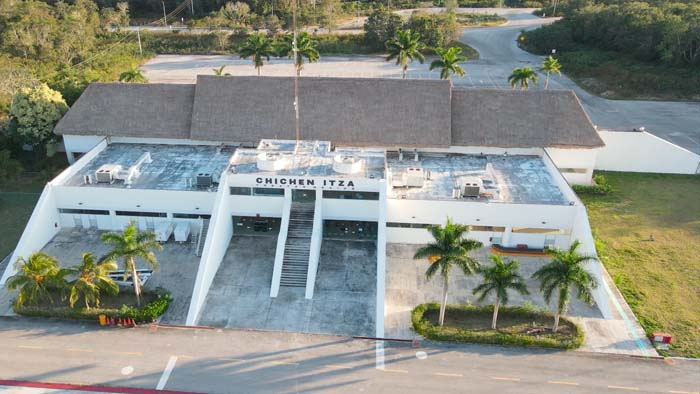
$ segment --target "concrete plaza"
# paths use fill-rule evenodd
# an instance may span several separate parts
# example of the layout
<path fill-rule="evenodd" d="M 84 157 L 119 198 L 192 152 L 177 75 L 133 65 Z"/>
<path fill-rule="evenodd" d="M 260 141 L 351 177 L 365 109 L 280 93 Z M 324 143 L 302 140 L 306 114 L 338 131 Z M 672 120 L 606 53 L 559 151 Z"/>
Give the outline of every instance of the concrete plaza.
<path fill-rule="evenodd" d="M 305 288 L 281 287 L 277 298 L 270 298 L 270 291 L 277 239 L 273 236 L 234 236 L 207 296 L 199 324 L 223 327 L 259 329 L 347 335 L 373 336 L 375 328 L 376 280 L 376 246 L 375 242 L 323 240 L 314 296 L 311 300 L 305 299 Z"/>

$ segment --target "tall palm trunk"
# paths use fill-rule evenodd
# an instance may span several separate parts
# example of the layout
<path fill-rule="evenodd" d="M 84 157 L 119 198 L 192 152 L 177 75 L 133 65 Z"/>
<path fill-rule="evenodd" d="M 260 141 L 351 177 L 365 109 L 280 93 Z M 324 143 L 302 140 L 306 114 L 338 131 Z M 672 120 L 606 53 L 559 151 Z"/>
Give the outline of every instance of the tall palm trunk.
<path fill-rule="evenodd" d="M 494 310 L 492 319 L 492 323 L 491 328 L 495 330 L 497 327 L 497 322 L 498 314 L 500 303 L 500 299 L 497 295 L 496 300 L 496 301 L 494 305 Z"/>
<path fill-rule="evenodd" d="M 439 322 L 440 326 L 444 326 L 444 320 L 447 301 L 448 287 L 448 278 L 444 277 L 443 295 L 441 307 L 439 317 Z"/>
<path fill-rule="evenodd" d="M 555 314 L 555 318 L 554 323 L 552 330 L 555 334 L 558 330 L 558 327 L 560 318 L 560 314 L 558 310 Z"/>
<path fill-rule="evenodd" d="M 547 70 L 546 76 L 545 85 L 544 89 L 547 90 L 548 88 L 548 84 L 550 76 L 550 72 L 548 71 Z"/>
<path fill-rule="evenodd" d="M 404 64 L 402 67 L 402 79 L 406 79 L 407 69 L 407 64 Z"/>
<path fill-rule="evenodd" d="M 140 282 L 137 273 L 134 259 L 130 257 L 129 261 L 131 269 L 132 279 L 134 290 L 136 296 L 137 302 L 137 306 L 141 307 L 140 306 L 140 294 L 141 296 Z"/>
<path fill-rule="evenodd" d="M 257 71 L 257 75 L 260 76 L 261 74 L 261 67 L 256 67 Z"/>

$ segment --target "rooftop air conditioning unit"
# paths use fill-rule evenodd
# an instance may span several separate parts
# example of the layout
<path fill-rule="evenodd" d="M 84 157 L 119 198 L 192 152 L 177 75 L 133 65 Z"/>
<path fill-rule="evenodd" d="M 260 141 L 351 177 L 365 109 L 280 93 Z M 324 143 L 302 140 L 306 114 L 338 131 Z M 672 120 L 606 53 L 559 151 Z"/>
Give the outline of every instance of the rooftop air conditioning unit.
<path fill-rule="evenodd" d="M 483 183 L 482 179 L 475 177 L 465 177 L 461 179 L 460 188 L 464 197 L 479 197 L 483 189 Z"/>
<path fill-rule="evenodd" d="M 349 155 L 336 154 L 333 161 L 333 170 L 338 173 L 343 174 L 350 174 L 359 172 L 363 167 L 363 160 Z"/>
<path fill-rule="evenodd" d="M 406 183 L 408 187 L 423 187 L 424 179 L 424 170 L 421 168 L 408 168 L 407 170 Z"/>
<path fill-rule="evenodd" d="M 118 174 L 123 168 L 119 165 L 104 164 L 95 173 L 95 178 L 98 183 L 112 183 L 116 179 Z"/>
<path fill-rule="evenodd" d="M 399 172 L 392 172 L 391 177 L 391 183 L 392 187 L 396 188 L 397 187 L 406 187 L 407 185 L 407 173 L 403 171 Z"/>
<path fill-rule="evenodd" d="M 196 178 L 196 186 L 201 187 L 207 187 L 211 186 L 213 182 L 213 178 L 211 173 L 209 172 L 203 172 L 205 171 L 197 173 Z"/>

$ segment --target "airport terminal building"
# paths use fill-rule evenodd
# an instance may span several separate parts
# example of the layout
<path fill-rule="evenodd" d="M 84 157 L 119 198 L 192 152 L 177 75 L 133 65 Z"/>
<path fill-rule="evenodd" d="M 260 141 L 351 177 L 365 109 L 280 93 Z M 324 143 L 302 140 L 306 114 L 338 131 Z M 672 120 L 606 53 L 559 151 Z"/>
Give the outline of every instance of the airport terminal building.
<path fill-rule="evenodd" d="M 47 184 L 11 260 L 43 248 L 62 229 L 120 230 L 132 220 L 142 229 L 153 230 L 162 242 L 191 242 L 198 264 L 184 324 L 198 325 L 208 294 L 233 239 L 239 236 L 275 235 L 274 261 L 270 261 L 269 297 L 277 297 L 286 288 L 302 288 L 306 299 L 313 299 L 320 274 L 319 258 L 326 239 L 369 241 L 376 247 L 376 305 L 375 336 L 383 337 L 386 244 L 420 244 L 431 240 L 426 226 L 445 223 L 446 218 L 471 226 L 470 236 L 493 248 L 527 250 L 567 246 L 576 239 L 592 244 L 586 211 L 569 184 L 590 182 L 597 150 L 604 144 L 572 91 L 456 90 L 448 81 L 323 78 L 300 78 L 299 83 L 301 141 L 296 141 L 291 78 L 200 76 L 194 85 L 93 83 L 58 124 L 54 132 L 62 135 L 71 166 Z M 3 275 L 3 281 L 14 272 L 11 265 Z"/>

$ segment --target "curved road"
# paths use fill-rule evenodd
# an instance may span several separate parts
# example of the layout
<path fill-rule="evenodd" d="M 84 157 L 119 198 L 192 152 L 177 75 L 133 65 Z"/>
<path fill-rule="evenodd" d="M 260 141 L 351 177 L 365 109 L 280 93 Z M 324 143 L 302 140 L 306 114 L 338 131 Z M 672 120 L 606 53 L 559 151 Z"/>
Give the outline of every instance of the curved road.
<path fill-rule="evenodd" d="M 700 103 L 626 100 L 611 100 L 592 95 L 581 88 L 564 75 L 550 78 L 550 89 L 573 89 L 579 97 L 592 121 L 601 129 L 626 130 L 643 126 L 650 132 L 696 153 L 700 153 Z M 520 31 L 535 28 L 543 24 L 553 22 L 554 18 L 539 18 L 531 14 L 531 10 L 504 10 L 509 12 L 498 12 L 510 20 L 506 25 L 492 28 L 479 28 L 465 29 L 460 39 L 479 51 L 480 59 L 469 64 L 468 72 L 475 86 L 495 87 L 506 87 L 507 78 L 513 68 L 527 66 L 538 68 L 543 60 L 542 56 L 533 55 L 518 48 L 516 42 Z M 538 89 L 544 86 L 544 75 L 538 83 Z"/>

